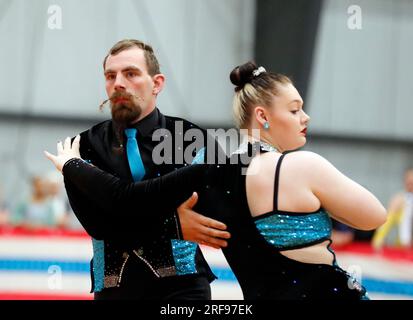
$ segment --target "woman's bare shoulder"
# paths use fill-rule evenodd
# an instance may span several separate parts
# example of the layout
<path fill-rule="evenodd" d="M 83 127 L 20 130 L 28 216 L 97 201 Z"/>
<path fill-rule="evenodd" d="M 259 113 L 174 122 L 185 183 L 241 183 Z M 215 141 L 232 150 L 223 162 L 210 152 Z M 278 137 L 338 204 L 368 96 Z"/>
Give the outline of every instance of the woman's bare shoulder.
<path fill-rule="evenodd" d="M 314 152 L 310 151 L 296 151 L 292 152 L 285 153 L 283 162 L 288 162 L 291 166 L 303 168 L 319 168 L 325 166 L 331 166 L 330 162 L 320 155 Z M 259 155 L 253 159 L 252 164 L 257 165 L 264 165 L 267 169 L 275 166 L 280 158 L 281 158 L 282 154 L 274 152 L 268 152 Z"/>
<path fill-rule="evenodd" d="M 314 170 L 318 171 L 319 170 L 327 169 L 332 167 L 332 165 L 327 159 L 320 155 L 314 152 L 310 151 L 296 151 L 287 153 L 286 152 L 283 162 L 288 163 L 288 166 L 293 169 Z"/>

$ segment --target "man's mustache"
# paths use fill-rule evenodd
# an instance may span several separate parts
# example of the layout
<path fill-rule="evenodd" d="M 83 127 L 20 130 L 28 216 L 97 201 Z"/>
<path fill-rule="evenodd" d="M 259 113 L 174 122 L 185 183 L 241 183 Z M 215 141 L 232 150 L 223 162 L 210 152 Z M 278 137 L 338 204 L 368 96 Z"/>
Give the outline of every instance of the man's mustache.
<path fill-rule="evenodd" d="M 128 94 L 130 93 L 115 92 L 109 99 L 105 100 L 99 105 L 99 109 L 102 110 L 105 104 L 109 102 L 110 101 L 114 101 L 118 99 L 123 99 L 130 100 L 133 98 L 135 98 L 139 100 L 143 101 L 145 100 L 141 97 L 136 95 Z"/>

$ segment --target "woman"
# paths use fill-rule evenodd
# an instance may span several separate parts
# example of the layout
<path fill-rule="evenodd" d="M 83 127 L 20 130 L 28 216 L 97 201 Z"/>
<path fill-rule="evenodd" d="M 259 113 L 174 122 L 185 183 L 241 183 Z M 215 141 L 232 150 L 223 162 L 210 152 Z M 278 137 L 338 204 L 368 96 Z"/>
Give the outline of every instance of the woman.
<path fill-rule="evenodd" d="M 46 155 L 69 180 L 102 206 L 103 212 L 110 212 L 115 206 L 122 219 L 130 224 L 139 223 L 138 216 L 145 213 L 127 212 L 126 208 L 136 201 L 150 203 L 155 207 L 174 208 L 195 191 L 199 194 L 198 211 L 224 222 L 232 236 L 223 252 L 239 282 L 245 299 L 366 299 L 366 290 L 337 265 L 334 253 L 330 249 L 331 223 L 330 216 L 357 229 L 368 230 L 375 229 L 385 222 L 386 211 L 379 201 L 368 191 L 342 174 L 326 160 L 315 153 L 302 151 L 288 152 L 304 146 L 309 118 L 303 110 L 303 101 L 290 79 L 285 76 L 268 72 L 262 67 L 258 68 L 252 61 L 234 69 L 230 77 L 236 91 L 233 104 L 235 117 L 239 128 L 248 130 L 248 142 L 240 147 L 231 157 L 226 165 L 193 165 L 156 179 L 132 184 L 124 182 L 80 160 L 78 150 L 79 137 L 70 147 L 70 139 L 66 139 L 65 146 L 58 144 L 58 156 Z M 241 157 L 254 151 L 257 145 L 261 152 L 253 157 L 250 163 L 242 164 Z M 102 213 L 108 224 L 114 219 L 108 213 Z"/>

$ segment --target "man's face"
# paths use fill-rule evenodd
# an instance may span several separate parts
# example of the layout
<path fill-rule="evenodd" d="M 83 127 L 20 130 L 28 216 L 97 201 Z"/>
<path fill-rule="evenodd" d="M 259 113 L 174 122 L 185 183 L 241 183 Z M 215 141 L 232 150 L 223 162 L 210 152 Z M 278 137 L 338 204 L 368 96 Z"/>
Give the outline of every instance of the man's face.
<path fill-rule="evenodd" d="M 158 84 L 156 78 L 149 75 L 143 49 L 135 47 L 121 52 L 115 55 L 111 55 L 107 58 L 105 68 L 106 90 L 108 97 L 111 101 L 111 105 L 112 119 L 116 122 L 125 126 L 132 124 L 143 118 L 155 109 L 156 95 L 159 91 Z"/>

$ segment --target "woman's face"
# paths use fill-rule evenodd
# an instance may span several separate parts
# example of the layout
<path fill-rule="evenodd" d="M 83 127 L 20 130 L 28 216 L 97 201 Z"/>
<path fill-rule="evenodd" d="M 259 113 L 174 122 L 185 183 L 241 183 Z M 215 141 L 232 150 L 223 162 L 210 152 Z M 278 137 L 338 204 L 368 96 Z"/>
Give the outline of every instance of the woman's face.
<path fill-rule="evenodd" d="M 278 96 L 274 96 L 271 107 L 267 109 L 269 114 L 267 119 L 271 128 L 266 132 L 270 137 L 272 142 L 279 148 L 281 152 L 298 149 L 304 146 L 306 142 L 307 127 L 310 117 L 303 111 L 303 100 L 295 87 L 291 84 L 280 85 Z"/>

